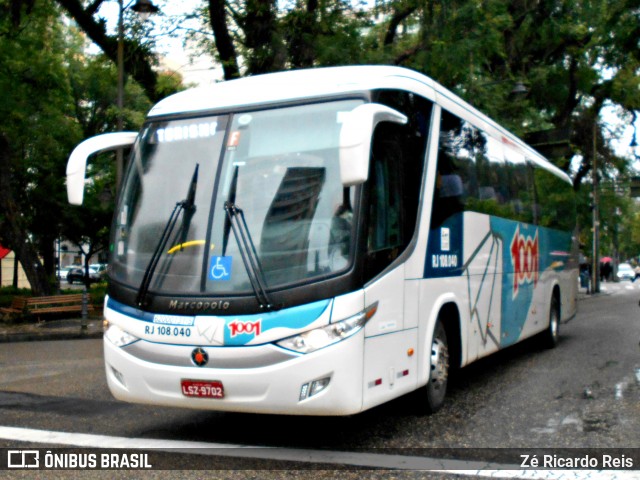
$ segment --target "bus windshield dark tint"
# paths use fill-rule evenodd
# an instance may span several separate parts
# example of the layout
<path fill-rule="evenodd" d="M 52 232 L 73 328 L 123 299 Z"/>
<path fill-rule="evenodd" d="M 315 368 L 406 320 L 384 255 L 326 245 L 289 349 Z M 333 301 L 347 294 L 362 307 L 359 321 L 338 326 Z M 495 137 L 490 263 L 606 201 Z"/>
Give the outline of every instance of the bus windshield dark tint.
<path fill-rule="evenodd" d="M 241 210 L 268 289 L 307 282 L 345 270 L 352 262 L 354 188 L 344 189 L 340 181 L 338 146 L 342 120 L 362 100 L 346 100 L 231 115 L 166 121 L 148 124 L 133 152 L 115 219 L 112 243 L 112 277 L 119 282 L 139 289 L 170 216 L 177 203 L 185 201 L 186 192 L 194 192 L 189 212 L 189 221 L 180 221 L 161 251 L 147 288 L 150 293 L 235 295 L 252 294 L 251 271 L 245 263 L 225 211 L 225 203 L 231 202 Z M 190 188 L 198 164 L 197 189 Z"/>

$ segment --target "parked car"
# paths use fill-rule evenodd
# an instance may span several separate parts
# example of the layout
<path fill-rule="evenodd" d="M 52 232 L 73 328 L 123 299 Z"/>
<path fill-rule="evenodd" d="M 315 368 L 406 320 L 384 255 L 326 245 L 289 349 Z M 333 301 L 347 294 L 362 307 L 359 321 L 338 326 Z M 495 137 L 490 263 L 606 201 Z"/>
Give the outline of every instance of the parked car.
<path fill-rule="evenodd" d="M 85 271 L 83 267 L 78 267 L 70 269 L 67 275 L 67 280 L 69 284 L 73 284 L 75 282 L 83 283 L 84 281 Z M 98 272 L 94 268 L 89 268 L 89 282 L 93 283 L 100 282 L 101 278 Z"/>
<path fill-rule="evenodd" d="M 106 277 L 107 269 L 107 264 L 105 263 L 97 263 L 95 264 L 90 264 L 89 267 L 95 270 L 99 275 L 102 280 Z"/>
<path fill-rule="evenodd" d="M 60 267 L 58 271 L 58 277 L 60 281 L 63 281 L 67 279 L 68 272 L 74 267 L 68 266 L 66 267 Z"/>
<path fill-rule="evenodd" d="M 633 280 L 635 277 L 635 273 L 633 269 L 630 264 L 626 263 L 619 263 L 617 271 L 617 278 L 620 280 Z"/>

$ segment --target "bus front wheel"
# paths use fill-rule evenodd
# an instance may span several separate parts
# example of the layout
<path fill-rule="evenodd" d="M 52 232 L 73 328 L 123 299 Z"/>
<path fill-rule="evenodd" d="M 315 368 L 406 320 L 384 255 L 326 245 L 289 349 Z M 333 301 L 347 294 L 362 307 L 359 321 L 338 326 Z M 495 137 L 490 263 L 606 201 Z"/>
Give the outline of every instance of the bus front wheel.
<path fill-rule="evenodd" d="M 427 413 L 436 413 L 444 404 L 449 374 L 449 346 L 446 332 L 442 322 L 438 320 L 435 326 L 433 335 L 429 360 L 430 373 L 428 382 L 422 390 L 422 401 Z"/>

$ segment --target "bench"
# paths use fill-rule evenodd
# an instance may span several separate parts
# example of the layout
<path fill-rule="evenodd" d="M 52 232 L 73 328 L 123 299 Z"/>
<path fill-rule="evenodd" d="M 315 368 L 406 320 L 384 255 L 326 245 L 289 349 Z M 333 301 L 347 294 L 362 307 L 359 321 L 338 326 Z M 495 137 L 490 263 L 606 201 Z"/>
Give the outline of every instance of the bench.
<path fill-rule="evenodd" d="M 0 313 L 4 314 L 13 315 L 23 314 L 25 312 L 27 304 L 27 297 L 19 296 L 15 296 L 17 297 L 13 297 L 11 305 L 8 307 L 0 307 Z"/>
<path fill-rule="evenodd" d="M 15 315 L 23 314 L 36 316 L 39 322 L 41 315 L 61 313 L 82 313 L 82 300 L 83 294 L 73 294 L 69 295 L 62 295 L 39 297 L 13 297 L 11 306 L 0 309 L 0 312 Z M 87 303 L 87 312 L 93 311 L 93 304 Z"/>

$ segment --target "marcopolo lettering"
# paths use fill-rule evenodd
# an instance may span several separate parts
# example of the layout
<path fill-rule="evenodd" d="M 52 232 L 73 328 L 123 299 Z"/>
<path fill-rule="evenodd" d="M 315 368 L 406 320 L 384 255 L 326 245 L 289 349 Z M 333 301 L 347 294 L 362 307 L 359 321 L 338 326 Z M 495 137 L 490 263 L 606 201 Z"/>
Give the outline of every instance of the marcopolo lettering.
<path fill-rule="evenodd" d="M 223 310 L 227 310 L 230 306 L 230 302 L 218 301 L 209 302 L 207 301 L 185 301 L 171 300 L 169 303 L 169 310 L 193 310 L 202 311 Z"/>

